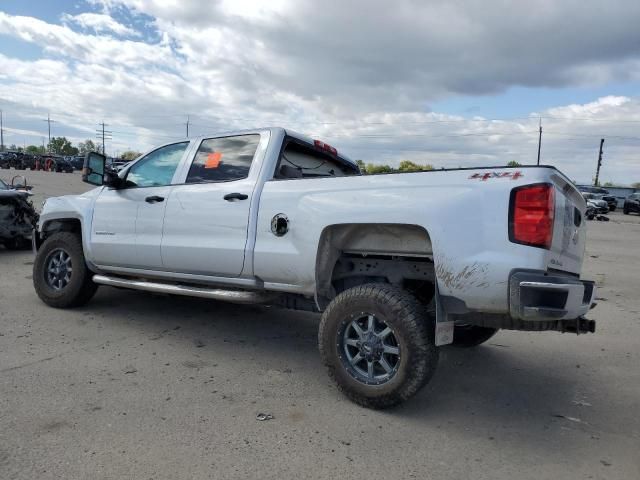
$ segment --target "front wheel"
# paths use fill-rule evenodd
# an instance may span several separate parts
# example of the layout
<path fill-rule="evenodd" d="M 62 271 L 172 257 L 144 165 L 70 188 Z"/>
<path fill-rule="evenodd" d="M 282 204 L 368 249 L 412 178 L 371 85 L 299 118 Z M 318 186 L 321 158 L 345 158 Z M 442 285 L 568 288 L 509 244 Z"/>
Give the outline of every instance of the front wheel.
<path fill-rule="evenodd" d="M 487 341 L 497 333 L 498 329 L 471 325 L 456 325 L 454 328 L 454 336 L 452 344 L 453 346 L 462 347 L 475 347 Z"/>
<path fill-rule="evenodd" d="M 86 265 L 84 257 L 81 239 L 78 235 L 68 232 L 59 232 L 48 237 L 38 252 L 34 263 L 33 274 L 33 281 L 36 292 L 42 301 L 48 305 L 57 308 L 68 308 L 80 306 L 88 302 L 96 292 L 98 285 L 91 280 L 92 274 Z"/>
<path fill-rule="evenodd" d="M 395 406 L 416 394 L 430 379 L 435 371 L 438 359 L 438 350 L 434 343 L 433 330 L 433 320 L 429 317 L 426 307 L 413 296 L 402 289 L 386 284 L 366 284 L 343 291 L 332 301 L 322 316 L 319 332 L 319 347 L 321 356 L 331 378 L 336 382 L 338 389 L 354 402 L 366 407 L 380 409 Z"/>

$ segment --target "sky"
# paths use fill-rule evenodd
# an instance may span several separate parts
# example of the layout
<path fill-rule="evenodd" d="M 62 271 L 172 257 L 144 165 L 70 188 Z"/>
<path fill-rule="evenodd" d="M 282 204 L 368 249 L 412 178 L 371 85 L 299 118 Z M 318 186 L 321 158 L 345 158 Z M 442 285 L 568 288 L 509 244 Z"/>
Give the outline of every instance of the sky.
<path fill-rule="evenodd" d="M 48 1 L 0 0 L 0 108 L 3 112 L 5 144 L 25 145 L 46 143 L 50 115 L 52 136 L 65 136 L 75 143 L 95 136 L 101 122 L 113 136 L 106 144 L 108 155 L 131 149 L 142 151 L 186 136 L 186 121 L 191 136 L 267 126 L 283 126 L 326 141 L 351 158 L 394 165 L 405 159 L 437 167 L 501 166 L 512 160 L 528 165 L 537 161 L 539 123 L 543 125 L 541 163 L 555 166 L 579 183 L 590 183 L 595 174 L 600 138 L 605 139 L 601 181 L 627 185 L 640 179 L 640 1 L 542 0 L 531 2 L 484 0 L 349 0 L 269 0 L 70 0 Z"/>

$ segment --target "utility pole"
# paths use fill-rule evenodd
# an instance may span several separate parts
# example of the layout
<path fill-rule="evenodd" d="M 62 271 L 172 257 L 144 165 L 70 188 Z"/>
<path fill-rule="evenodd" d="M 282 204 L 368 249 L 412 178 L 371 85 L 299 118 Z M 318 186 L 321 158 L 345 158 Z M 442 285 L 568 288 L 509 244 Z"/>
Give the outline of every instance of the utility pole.
<path fill-rule="evenodd" d="M 48 112 L 47 119 L 42 120 L 45 121 L 48 123 L 48 143 L 47 147 L 50 152 L 51 136 L 51 124 L 52 122 L 55 123 L 55 121 L 50 119 L 50 115 Z"/>
<path fill-rule="evenodd" d="M 190 137 L 189 136 L 189 123 L 190 125 L 189 118 L 189 114 L 187 117 L 186 125 L 185 123 L 186 127 L 186 138 Z"/>
<path fill-rule="evenodd" d="M 112 132 L 110 131 L 105 130 L 105 127 L 109 125 L 104 123 L 104 120 L 103 122 L 98 124 L 102 128 L 98 130 L 96 130 L 96 135 L 100 141 L 100 137 L 102 141 L 102 154 L 106 156 L 105 144 L 105 140 L 107 139 L 111 140 L 112 138 Z"/>
<path fill-rule="evenodd" d="M 542 132 L 542 127 L 541 118 L 540 116 L 539 125 L 539 139 L 538 148 L 537 161 L 537 165 L 540 165 L 541 146 Z"/>
<path fill-rule="evenodd" d="M 600 141 L 600 145 L 599 152 L 597 167 L 595 179 L 594 186 L 599 186 L 599 175 L 601 164 L 602 164 L 603 146 L 605 140 L 603 137 Z"/>
<path fill-rule="evenodd" d="M 3 122 L 3 112 L 4 111 L 0 110 L 0 151 L 4 151 L 4 141 Z"/>

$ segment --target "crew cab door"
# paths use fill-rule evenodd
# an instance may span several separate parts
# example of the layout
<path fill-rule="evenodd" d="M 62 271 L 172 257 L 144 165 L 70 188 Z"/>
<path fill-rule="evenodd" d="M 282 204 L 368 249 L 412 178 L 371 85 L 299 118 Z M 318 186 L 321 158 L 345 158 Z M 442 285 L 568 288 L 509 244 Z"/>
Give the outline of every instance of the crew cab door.
<path fill-rule="evenodd" d="M 128 171 L 125 178 L 125 187 L 120 189 L 103 189 L 96 201 L 94 208 L 91 236 L 92 262 L 98 265 L 107 266 L 147 269 L 160 269 L 162 265 L 160 250 L 162 228 L 167 201 L 170 195 L 172 182 L 178 166 L 186 152 L 189 142 L 181 142 L 158 148 L 136 162 Z"/>
<path fill-rule="evenodd" d="M 164 269 L 171 272 L 217 276 L 237 277 L 243 272 L 251 202 L 256 182 L 250 172 L 261 138 L 259 133 L 233 136 L 203 139 L 188 170 L 183 184 L 174 186 L 166 206 L 161 250 Z"/>

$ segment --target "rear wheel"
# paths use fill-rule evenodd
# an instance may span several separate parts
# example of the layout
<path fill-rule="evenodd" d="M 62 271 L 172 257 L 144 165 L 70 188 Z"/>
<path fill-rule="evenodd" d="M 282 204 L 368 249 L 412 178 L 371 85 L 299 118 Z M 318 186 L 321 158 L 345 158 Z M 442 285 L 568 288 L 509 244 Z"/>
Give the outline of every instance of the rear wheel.
<path fill-rule="evenodd" d="M 497 333 L 498 329 L 471 325 L 456 325 L 454 328 L 454 336 L 452 344 L 453 346 L 469 348 L 477 346 L 487 341 Z"/>
<path fill-rule="evenodd" d="M 78 235 L 68 232 L 60 232 L 48 237 L 36 255 L 33 272 L 33 281 L 36 292 L 42 301 L 50 306 L 58 308 L 69 308 L 83 305 L 92 298 L 98 287 L 91 279 L 92 275 L 85 262 L 81 241 Z"/>
<path fill-rule="evenodd" d="M 322 316 L 319 332 L 319 348 L 330 377 L 336 382 L 338 389 L 354 402 L 366 407 L 382 409 L 394 406 L 415 395 L 431 378 L 437 365 L 438 351 L 433 339 L 433 320 L 429 317 L 426 307 L 413 296 L 400 288 L 385 284 L 365 284 L 344 291 L 333 300 Z"/>
<path fill-rule="evenodd" d="M 624 206 L 623 208 L 623 212 L 626 216 L 627 215 L 629 214 L 629 210 L 627 206 Z"/>

